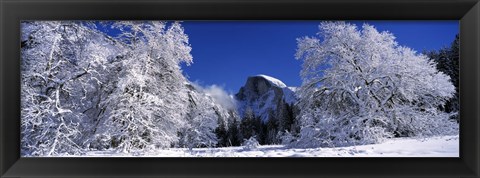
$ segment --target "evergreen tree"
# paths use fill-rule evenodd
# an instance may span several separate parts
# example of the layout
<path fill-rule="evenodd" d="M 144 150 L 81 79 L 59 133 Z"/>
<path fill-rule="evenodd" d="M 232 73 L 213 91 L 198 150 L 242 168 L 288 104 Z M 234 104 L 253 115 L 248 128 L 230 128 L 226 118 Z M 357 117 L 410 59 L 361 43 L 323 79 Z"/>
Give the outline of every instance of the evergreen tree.
<path fill-rule="evenodd" d="M 459 35 L 457 34 L 455 38 L 450 47 L 443 48 L 438 51 L 431 51 L 426 53 L 431 59 L 435 61 L 437 65 L 437 69 L 442 72 L 449 76 L 452 82 L 455 87 L 455 92 L 454 96 L 446 102 L 444 106 L 440 106 L 443 110 L 449 113 L 453 113 L 451 118 L 459 121 L 458 113 L 460 108 L 459 99 L 459 40 Z"/>
<path fill-rule="evenodd" d="M 218 120 L 219 124 L 218 126 L 215 130 L 215 133 L 217 137 L 218 140 L 217 147 L 224 147 L 228 146 L 228 134 L 226 126 L 224 121 L 220 119 Z"/>
<path fill-rule="evenodd" d="M 248 106 L 241 121 L 240 126 L 240 131 L 243 138 L 247 139 L 256 135 L 255 116 L 252 109 L 249 107 Z"/>
<path fill-rule="evenodd" d="M 293 112 L 293 104 L 291 105 L 287 103 L 285 103 L 282 110 L 279 112 L 283 112 L 285 114 L 282 114 L 283 117 L 279 119 L 278 128 L 279 131 L 291 131 L 292 126 L 294 123 L 295 118 Z"/>
<path fill-rule="evenodd" d="M 234 122 L 230 122 L 228 127 L 227 134 L 228 142 L 227 146 L 240 146 L 242 142 L 243 138 L 241 135 L 240 131 L 238 127 L 239 127 L 238 121 L 236 119 L 232 121 Z"/>
<path fill-rule="evenodd" d="M 268 120 L 264 127 L 265 129 L 265 139 L 264 144 L 275 144 L 279 143 L 277 139 L 277 135 L 279 126 L 278 126 L 277 122 L 281 119 L 276 119 L 272 118 Z"/>

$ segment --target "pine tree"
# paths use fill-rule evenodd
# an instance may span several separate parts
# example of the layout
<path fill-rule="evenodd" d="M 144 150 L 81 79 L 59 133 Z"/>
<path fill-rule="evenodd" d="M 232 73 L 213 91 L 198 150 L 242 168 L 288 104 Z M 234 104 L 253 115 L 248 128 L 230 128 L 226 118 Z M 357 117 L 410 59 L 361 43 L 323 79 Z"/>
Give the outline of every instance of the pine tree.
<path fill-rule="evenodd" d="M 268 120 L 264 127 L 265 127 L 265 139 L 264 144 L 275 144 L 279 143 L 277 139 L 277 135 L 279 126 L 278 126 L 277 122 L 281 119 L 274 119 L 272 118 Z"/>
<path fill-rule="evenodd" d="M 255 135 L 255 128 L 254 124 L 255 116 L 252 109 L 249 107 L 248 106 L 241 121 L 240 126 L 240 131 L 243 138 L 246 139 L 251 137 Z"/>
<path fill-rule="evenodd" d="M 228 138 L 227 129 L 224 121 L 220 119 L 218 121 L 219 125 L 218 126 L 215 130 L 215 134 L 216 134 L 218 140 L 217 147 L 224 147 L 228 146 Z"/>
<path fill-rule="evenodd" d="M 454 97 L 448 100 L 445 105 L 440 108 L 449 113 L 453 113 L 451 118 L 459 121 L 458 113 L 460 108 L 459 99 L 459 35 L 457 34 L 455 38 L 450 47 L 443 48 L 438 51 L 431 51 L 426 53 L 429 57 L 437 63 L 436 67 L 440 71 L 444 73 L 449 76 L 452 82 L 455 87 L 455 93 Z"/>
<path fill-rule="evenodd" d="M 241 142 L 243 139 L 241 132 L 239 130 L 238 125 L 239 125 L 237 120 L 236 119 L 232 121 L 234 122 L 230 122 L 228 126 L 228 132 L 227 130 L 228 140 L 228 146 L 240 146 L 242 142 Z"/>

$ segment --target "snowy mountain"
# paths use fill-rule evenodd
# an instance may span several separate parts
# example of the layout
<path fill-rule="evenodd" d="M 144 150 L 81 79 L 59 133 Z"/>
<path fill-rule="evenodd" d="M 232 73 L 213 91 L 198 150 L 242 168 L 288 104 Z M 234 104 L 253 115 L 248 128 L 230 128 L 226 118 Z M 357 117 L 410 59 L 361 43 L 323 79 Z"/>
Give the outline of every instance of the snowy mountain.
<path fill-rule="evenodd" d="M 250 109 L 253 111 L 254 116 L 260 118 L 264 122 L 268 121 L 270 118 L 274 118 L 278 119 L 286 117 L 293 114 L 291 109 L 293 105 L 297 99 L 295 95 L 296 87 L 289 87 L 281 81 L 273 77 L 265 75 L 257 75 L 255 76 L 249 76 L 244 86 L 240 88 L 239 92 L 235 96 L 237 103 L 238 111 L 240 116 L 244 116 L 246 111 Z"/>

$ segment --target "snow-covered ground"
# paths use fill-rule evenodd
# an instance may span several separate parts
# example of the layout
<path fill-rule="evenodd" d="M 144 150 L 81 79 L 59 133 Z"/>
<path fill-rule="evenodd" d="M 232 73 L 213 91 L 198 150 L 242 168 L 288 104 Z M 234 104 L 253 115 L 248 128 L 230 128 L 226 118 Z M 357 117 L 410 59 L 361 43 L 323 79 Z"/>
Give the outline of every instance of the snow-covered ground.
<path fill-rule="evenodd" d="M 404 138 L 400 138 L 392 139 L 380 144 L 365 145 L 333 148 L 313 148 L 309 149 L 287 148 L 281 145 L 271 145 L 261 146 L 256 149 L 250 150 L 246 150 L 242 147 L 229 147 L 208 149 L 206 148 L 200 148 L 191 150 L 180 148 L 175 148 L 163 150 L 157 150 L 146 153 L 115 153 L 111 150 L 105 151 L 92 151 L 82 156 L 93 157 L 181 157 L 459 157 L 459 135 L 454 136 L 449 136 L 433 137 L 424 139 Z"/>

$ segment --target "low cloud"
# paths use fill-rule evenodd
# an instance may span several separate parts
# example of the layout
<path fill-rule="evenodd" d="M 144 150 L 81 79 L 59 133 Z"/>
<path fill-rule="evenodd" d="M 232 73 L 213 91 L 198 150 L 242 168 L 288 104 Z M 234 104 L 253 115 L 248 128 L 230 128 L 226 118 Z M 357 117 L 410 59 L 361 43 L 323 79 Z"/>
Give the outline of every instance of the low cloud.
<path fill-rule="evenodd" d="M 227 109 L 236 109 L 236 102 L 233 96 L 226 91 L 225 90 L 222 86 L 215 85 L 205 86 L 206 87 L 201 86 L 198 82 L 194 82 L 193 84 L 195 87 L 196 88 L 204 92 L 212 97 L 217 104 L 219 104 Z"/>

